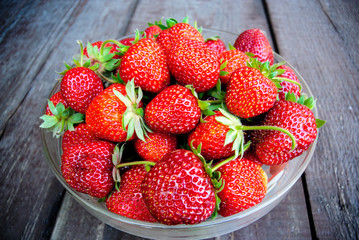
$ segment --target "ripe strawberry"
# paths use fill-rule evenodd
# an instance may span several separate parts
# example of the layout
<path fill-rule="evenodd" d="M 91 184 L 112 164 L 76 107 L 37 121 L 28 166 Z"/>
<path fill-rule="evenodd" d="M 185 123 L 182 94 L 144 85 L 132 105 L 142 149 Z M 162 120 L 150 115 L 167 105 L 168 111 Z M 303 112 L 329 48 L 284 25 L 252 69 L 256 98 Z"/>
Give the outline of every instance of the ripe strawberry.
<path fill-rule="evenodd" d="M 169 225 L 184 224 L 194 224 L 199 223 L 207 219 L 214 211 L 216 203 L 214 188 L 208 175 L 204 169 L 201 160 L 193 153 L 187 150 L 179 149 L 167 154 L 159 161 L 151 169 L 145 177 L 142 183 L 142 190 L 143 198 L 151 214 L 161 223 Z"/>
<path fill-rule="evenodd" d="M 115 145 L 109 142 L 101 141 L 95 141 L 76 145 L 72 147 L 65 149 L 61 157 L 62 160 L 61 169 L 62 174 L 65 180 L 74 190 L 88 194 L 93 197 L 102 198 L 109 194 L 114 186 L 114 181 L 112 177 L 112 153 Z"/>
<path fill-rule="evenodd" d="M 220 69 L 220 64 L 217 53 L 209 48 L 202 42 L 186 39 L 173 43 L 171 48 L 168 53 L 168 65 L 171 73 L 179 84 L 184 85 L 192 85 L 197 92 L 206 92 L 215 86 L 219 77 Z"/>
<path fill-rule="evenodd" d="M 177 147 L 177 136 L 161 133 L 151 132 L 153 133 L 148 133 L 148 137 L 144 141 L 140 139 L 136 139 L 135 142 L 135 148 L 137 152 L 144 160 L 149 161 L 156 162 L 160 160 L 164 155 L 176 149 Z"/>
<path fill-rule="evenodd" d="M 161 47 L 153 40 L 149 38 L 144 38 L 137 41 L 128 49 L 124 55 L 121 60 L 121 64 L 117 70 L 122 80 L 126 83 L 134 78 L 135 85 L 141 87 L 142 90 L 154 93 L 158 93 L 168 86 L 170 82 L 170 76 L 167 64 L 165 55 Z"/>
<path fill-rule="evenodd" d="M 203 120 L 190 134 L 188 138 L 188 145 L 193 144 L 193 147 L 197 148 L 201 143 L 201 153 L 205 159 L 210 160 L 222 159 L 230 156 L 234 154 L 233 143 L 225 143 L 227 133 L 230 129 L 230 127 L 221 123 L 216 120 L 216 117 L 224 115 L 220 112 L 215 110 L 215 115 L 207 116 Z"/>
<path fill-rule="evenodd" d="M 268 61 L 272 64 L 273 64 L 274 60 L 272 49 L 268 40 L 263 31 L 259 29 L 248 29 L 240 34 L 237 38 L 234 44 L 234 47 L 239 50 L 243 52 L 249 52 L 255 55 L 255 56 L 259 61 L 263 62 Z"/>
<path fill-rule="evenodd" d="M 221 83 L 226 84 L 228 84 L 232 73 L 239 68 L 244 67 L 245 67 L 247 62 L 250 58 L 244 53 L 239 50 L 235 49 L 230 49 L 230 50 L 222 52 L 219 57 L 220 60 L 222 64 L 225 64 L 221 71 L 220 77 Z M 225 74 L 222 73 L 224 72 Z"/>
<path fill-rule="evenodd" d="M 121 184 L 119 190 L 114 192 L 107 198 L 106 203 L 108 210 L 117 214 L 130 218 L 142 221 L 151 222 L 156 222 L 149 212 L 143 200 L 141 188 L 141 184 L 147 172 L 142 164 L 137 166 L 133 166 L 122 175 L 121 180 Z"/>
<path fill-rule="evenodd" d="M 230 112 L 242 118 L 248 118 L 257 116 L 268 111 L 274 104 L 276 99 L 277 93 L 277 88 L 275 84 L 269 79 L 262 74 L 258 69 L 250 67 L 241 67 L 232 73 L 227 89 L 226 93 L 225 102 L 227 107 Z"/>
<path fill-rule="evenodd" d="M 261 166 L 245 158 L 236 158 L 217 169 L 221 173 L 221 177 L 225 183 L 223 190 L 217 193 L 221 201 L 219 209 L 219 214 L 225 217 L 235 214 L 251 207 L 261 202 L 265 196 L 267 187 L 267 178 L 266 173 L 262 170 Z"/>
<path fill-rule="evenodd" d="M 294 93 L 296 97 L 300 97 L 300 87 L 297 85 L 293 83 L 286 81 L 284 81 L 280 83 L 281 87 L 279 88 L 278 89 L 279 99 L 284 100 L 285 100 L 285 97 L 286 93 Z M 282 65 L 277 68 L 279 69 L 284 69 L 285 71 L 284 73 L 278 76 L 279 77 L 283 78 L 287 78 L 298 83 L 299 83 L 299 81 L 294 71 L 289 67 L 285 65 Z"/>
<path fill-rule="evenodd" d="M 187 133 L 194 129 L 201 117 L 201 111 L 198 105 L 198 101 L 192 94 L 188 88 L 178 85 L 171 85 L 155 96 L 145 108 L 144 118 L 148 127 L 155 132 L 174 134 L 180 134 Z"/>
<path fill-rule="evenodd" d="M 88 107 L 93 98 L 105 89 L 104 88 L 101 79 L 94 71 L 88 68 L 84 67 L 76 67 L 67 71 L 63 77 L 61 83 L 61 90 L 60 90 L 68 105 L 76 111 L 85 114 Z"/>
<path fill-rule="evenodd" d="M 58 103 L 62 103 L 66 109 L 68 106 L 68 105 L 61 92 L 58 92 L 56 93 L 49 99 L 53 104 L 55 107 Z M 50 109 L 49 105 L 47 105 L 45 114 L 51 116 L 53 116 L 53 114 Z"/>
<path fill-rule="evenodd" d="M 188 39 L 201 42 L 204 43 L 205 41 L 202 35 L 198 29 L 188 24 L 188 18 L 184 18 L 183 22 L 179 23 L 174 19 L 168 19 L 166 20 L 167 26 L 162 26 L 164 25 L 159 26 L 163 29 L 160 33 L 156 39 L 156 40 L 160 45 L 163 49 L 166 55 L 167 55 L 173 44 L 177 42 L 181 42 L 183 40 Z"/>
<path fill-rule="evenodd" d="M 264 119 L 263 125 L 268 126 L 277 126 L 286 129 L 294 135 L 297 145 L 295 149 L 291 151 L 290 142 L 289 137 L 281 132 L 264 130 L 256 131 L 252 136 L 254 151 L 259 161 L 267 165 L 277 165 L 288 161 L 298 156 L 308 149 L 310 145 L 315 139 L 317 135 L 317 123 L 319 124 L 315 118 L 312 111 L 308 107 L 298 103 L 286 100 L 280 100 L 275 103 L 272 109 L 269 110 Z M 310 99 L 306 103 L 312 104 L 314 100 Z"/>
<path fill-rule="evenodd" d="M 205 40 L 205 45 L 211 49 L 215 51 L 219 54 L 220 54 L 225 51 L 227 51 L 226 47 L 223 41 L 217 36 L 214 37 L 210 38 L 209 38 Z"/>
<path fill-rule="evenodd" d="M 122 38 L 119 42 L 124 45 L 128 46 L 132 46 L 134 41 L 135 41 L 135 38 L 131 37 L 123 39 Z"/>
<path fill-rule="evenodd" d="M 89 131 L 99 138 L 115 142 L 122 142 L 134 139 L 135 138 L 134 131 L 136 135 L 142 139 L 144 139 L 143 135 L 145 130 L 142 126 L 143 119 L 138 113 L 142 107 L 142 103 L 141 99 L 142 95 L 142 90 L 138 89 L 139 93 L 139 97 L 136 96 L 134 82 L 130 81 L 127 85 L 116 83 L 111 85 L 98 95 L 91 103 L 86 113 L 86 122 Z"/>
<path fill-rule="evenodd" d="M 62 140 L 62 149 L 64 150 L 70 147 L 72 147 L 78 144 L 95 141 L 100 140 L 94 136 L 87 128 L 87 127 L 86 123 L 80 123 L 80 124 L 76 126 L 74 130 L 72 131 L 69 130 L 64 133 Z"/>
<path fill-rule="evenodd" d="M 156 39 L 156 36 L 158 36 L 162 30 L 159 26 L 155 25 L 151 25 L 145 29 L 142 36 L 146 36 L 146 38 L 150 38 L 154 40 Z"/>

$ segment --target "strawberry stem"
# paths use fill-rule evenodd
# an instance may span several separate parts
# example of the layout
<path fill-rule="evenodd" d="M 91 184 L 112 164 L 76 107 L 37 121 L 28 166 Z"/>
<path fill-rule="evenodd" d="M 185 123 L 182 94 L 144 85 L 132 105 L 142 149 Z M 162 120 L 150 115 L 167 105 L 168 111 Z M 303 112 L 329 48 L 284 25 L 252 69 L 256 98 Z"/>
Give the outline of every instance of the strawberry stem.
<path fill-rule="evenodd" d="M 153 166 L 157 163 L 149 161 L 148 161 L 136 161 L 132 162 L 122 163 L 115 166 L 117 168 L 119 168 L 127 166 L 143 165 L 148 165 Z"/>
<path fill-rule="evenodd" d="M 281 77 L 273 77 L 273 80 L 279 80 L 280 82 L 285 81 L 289 82 L 298 86 L 299 86 L 299 89 L 301 92 L 302 88 L 301 84 L 297 82 L 287 78 Z"/>
<path fill-rule="evenodd" d="M 233 155 L 222 161 L 217 164 L 211 168 L 213 172 L 214 172 L 220 168 L 220 167 L 237 158 L 236 154 Z M 243 153 L 249 148 L 250 144 L 251 143 L 246 143 L 248 144 L 245 144 L 243 148 L 242 147 L 240 155 L 242 155 L 242 153 Z"/>
<path fill-rule="evenodd" d="M 238 126 L 236 127 L 241 129 L 239 130 L 245 130 L 243 131 L 250 130 L 274 130 L 282 132 L 288 135 L 290 138 L 292 142 L 291 150 L 294 150 L 296 146 L 296 142 L 295 138 L 293 134 L 287 130 L 283 128 L 274 126 L 245 126 L 241 125 L 243 126 Z"/>

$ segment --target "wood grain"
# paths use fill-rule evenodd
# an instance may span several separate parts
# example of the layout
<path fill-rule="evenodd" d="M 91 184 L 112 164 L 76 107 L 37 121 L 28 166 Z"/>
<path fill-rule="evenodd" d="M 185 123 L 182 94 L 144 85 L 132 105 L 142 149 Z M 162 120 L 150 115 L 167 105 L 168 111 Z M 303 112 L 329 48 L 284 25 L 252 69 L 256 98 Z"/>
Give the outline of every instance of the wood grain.
<path fill-rule="evenodd" d="M 359 85 L 357 57 L 358 51 L 352 49 L 358 42 L 350 39 L 357 35 L 350 32 L 359 32 L 357 24 L 353 21 L 343 22 L 343 16 L 339 13 L 346 14 L 345 19 L 358 19 L 356 13 L 358 9 L 356 1 L 347 1 L 343 7 L 353 6 L 352 9 L 344 11 L 341 2 L 333 1 L 300 1 L 285 4 L 281 1 L 268 1 L 270 15 L 280 52 L 288 61 L 292 62 L 307 81 L 317 99 L 317 107 L 320 117 L 327 120 L 327 124 L 320 130 L 318 145 L 312 161 L 306 172 L 306 177 L 317 238 L 353 239 L 358 237 L 359 222 L 358 185 L 358 179 L 359 171 L 357 167 L 358 161 L 358 130 L 359 125 L 358 116 L 359 111 L 357 94 Z M 290 18 L 277 9 L 278 3 L 292 13 Z"/>
<path fill-rule="evenodd" d="M 4 127 L 0 142 L 1 157 L 0 180 L 1 184 L 0 229 L 2 237 L 10 239 L 47 239 L 51 234 L 60 206 L 64 190 L 52 173 L 45 159 L 42 149 L 39 127 L 41 122 L 39 116 L 43 114 L 44 106 L 50 90 L 56 81 L 57 75 L 54 71 L 63 69 L 63 60 L 69 61 L 79 49 L 76 43 L 77 38 L 86 41 L 92 37 L 98 38 L 111 35 L 115 31 L 111 28 L 104 28 L 102 24 L 109 25 L 114 21 L 119 22 L 127 22 L 135 2 L 126 2 L 101 11 L 102 1 L 95 3 L 78 2 L 67 10 L 56 5 L 59 1 L 47 2 L 32 5 L 27 14 L 23 15 L 17 26 L 19 34 L 24 29 L 34 30 L 36 28 L 43 28 L 44 33 L 38 33 L 34 40 L 38 40 L 37 44 L 31 48 L 31 52 L 26 52 L 23 59 L 28 61 L 24 66 L 33 68 L 19 77 L 12 78 L 14 70 L 8 71 L 1 70 L 3 78 L 1 82 L 4 94 L 1 95 L 2 123 Z M 24 36 L 30 39 L 31 32 L 24 31 L 22 36 L 6 36 L 4 42 L 8 44 L 21 45 L 24 41 L 28 44 L 33 42 L 23 40 Z M 2 57 L 9 58 L 9 49 L 0 53 Z M 117 32 L 125 31 L 126 26 L 118 25 Z M 15 68 L 22 65 L 15 62 L 10 62 Z M 45 38 L 47 42 L 41 40 L 39 38 Z M 41 14 L 34 15 L 38 10 Z M 10 87 L 10 80 L 14 81 Z M 102 19 L 101 25 L 98 20 Z M 54 7 L 60 10 L 55 11 Z M 31 23 L 29 27 L 25 25 Z"/>

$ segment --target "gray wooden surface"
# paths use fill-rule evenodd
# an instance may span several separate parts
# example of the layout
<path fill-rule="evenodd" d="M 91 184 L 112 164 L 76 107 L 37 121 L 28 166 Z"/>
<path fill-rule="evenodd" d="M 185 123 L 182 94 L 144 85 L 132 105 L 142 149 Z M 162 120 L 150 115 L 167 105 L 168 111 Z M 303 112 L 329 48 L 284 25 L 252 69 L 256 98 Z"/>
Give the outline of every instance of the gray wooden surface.
<path fill-rule="evenodd" d="M 76 40 L 93 41 L 119 37 L 133 32 L 135 28 L 144 28 L 148 22 L 170 17 L 181 19 L 187 15 L 205 28 L 220 29 L 235 33 L 251 27 L 261 28 L 266 31 L 274 49 L 294 65 L 306 80 L 318 100 L 317 104 L 320 117 L 328 121 L 325 127 L 320 130 L 317 148 L 312 160 L 304 174 L 281 203 L 268 214 L 256 222 L 240 230 L 217 238 L 222 240 L 237 239 L 359 239 L 359 217 L 359 160 L 358 156 L 359 102 L 358 94 L 359 82 L 359 1 L 313 0 L 290 1 L 270 0 L 231 1 L 227 0 L 195 1 L 152 1 L 148 0 L 128 1 L 111 1 L 91 0 L 87 1 L 23 0 L 21 1 L 0 1 L 0 73 L 0 102 L 0 239 L 143 239 L 117 230 L 101 222 L 85 211 L 63 188 L 52 173 L 43 153 L 40 138 L 39 126 L 44 104 L 57 76 L 56 71 L 63 70 L 63 61 L 69 61 L 77 50 Z"/>

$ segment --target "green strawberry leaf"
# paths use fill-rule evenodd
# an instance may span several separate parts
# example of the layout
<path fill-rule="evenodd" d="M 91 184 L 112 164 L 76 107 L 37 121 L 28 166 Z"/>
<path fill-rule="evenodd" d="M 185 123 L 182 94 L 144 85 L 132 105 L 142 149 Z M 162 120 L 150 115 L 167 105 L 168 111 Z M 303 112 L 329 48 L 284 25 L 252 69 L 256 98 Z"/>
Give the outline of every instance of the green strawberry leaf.
<path fill-rule="evenodd" d="M 315 119 L 316 123 L 316 127 L 319 129 L 320 128 L 324 125 L 325 125 L 326 121 L 324 120 L 319 119 Z"/>

